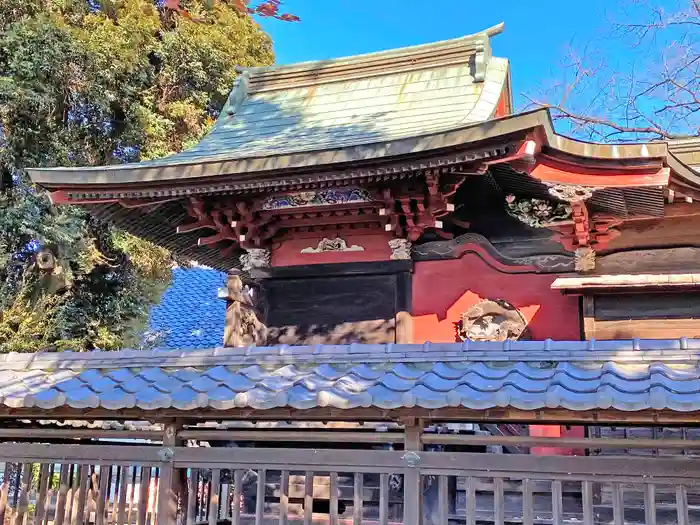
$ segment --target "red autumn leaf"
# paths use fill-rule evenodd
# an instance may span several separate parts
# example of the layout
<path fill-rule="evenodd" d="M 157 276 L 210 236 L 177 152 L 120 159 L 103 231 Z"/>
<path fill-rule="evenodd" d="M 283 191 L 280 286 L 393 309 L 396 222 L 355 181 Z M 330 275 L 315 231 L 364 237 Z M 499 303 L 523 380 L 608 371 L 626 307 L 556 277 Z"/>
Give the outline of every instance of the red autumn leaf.
<path fill-rule="evenodd" d="M 280 20 L 290 22 L 299 22 L 301 19 L 296 15 L 289 13 L 284 13 L 276 17 Z"/>
<path fill-rule="evenodd" d="M 235 9 L 239 10 L 239 11 L 244 13 L 249 11 L 249 9 L 247 5 L 248 2 L 245 0 L 232 0 L 232 3 Z"/>

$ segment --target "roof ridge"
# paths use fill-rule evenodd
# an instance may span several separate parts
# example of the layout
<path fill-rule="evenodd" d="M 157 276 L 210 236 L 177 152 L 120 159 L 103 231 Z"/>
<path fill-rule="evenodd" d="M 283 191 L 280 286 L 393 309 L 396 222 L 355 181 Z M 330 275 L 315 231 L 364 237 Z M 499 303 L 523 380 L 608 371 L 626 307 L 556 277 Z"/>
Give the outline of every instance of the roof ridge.
<path fill-rule="evenodd" d="M 293 63 L 268 66 L 252 67 L 237 66 L 236 70 L 240 72 L 247 71 L 253 74 L 288 71 L 313 66 L 339 65 L 348 62 L 353 62 L 376 58 L 390 57 L 428 50 L 435 50 L 452 45 L 465 43 L 474 40 L 483 39 L 487 40 L 503 32 L 506 25 L 502 22 L 484 30 L 452 39 L 446 39 L 433 42 L 388 49 L 329 59 L 313 60 Z"/>
<path fill-rule="evenodd" d="M 11 353 L 0 355 L 0 370 L 48 370 L 59 369 L 169 367 L 223 366 L 264 364 L 349 363 L 465 361 L 507 362 L 516 360 L 524 361 L 565 362 L 613 360 L 623 362 L 686 361 L 700 361 L 700 339 L 681 339 L 670 340 L 556 341 L 550 340 L 532 341 L 483 342 L 404 344 L 365 344 L 333 345 L 249 347 L 216 348 L 203 350 L 170 350 L 158 349 L 149 351 L 129 350 L 116 351 L 43 353 L 27 354 Z"/>

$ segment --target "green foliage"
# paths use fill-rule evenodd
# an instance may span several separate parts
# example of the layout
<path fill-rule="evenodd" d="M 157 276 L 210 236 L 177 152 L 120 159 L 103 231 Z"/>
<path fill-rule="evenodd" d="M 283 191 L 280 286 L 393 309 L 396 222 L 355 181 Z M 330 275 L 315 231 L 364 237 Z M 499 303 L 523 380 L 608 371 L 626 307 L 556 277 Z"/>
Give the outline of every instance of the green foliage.
<path fill-rule="evenodd" d="M 198 2 L 184 3 L 191 19 L 143 0 L 105 0 L 99 3 L 76 0 L 0 0 L 0 351 L 116 349 L 130 342 L 143 324 L 150 306 L 170 282 L 172 258 L 165 250 L 112 228 L 88 215 L 84 209 L 63 206 L 52 207 L 44 194 L 27 180 L 23 170 L 31 166 L 104 165 L 166 156 L 194 144 L 210 127 L 224 103 L 234 79 L 236 65 L 251 66 L 272 64 L 271 42 L 252 19 L 227 2 L 217 2 L 210 10 Z M 48 272 L 35 265 L 33 240 L 50 248 L 57 260 L 54 269 Z"/>

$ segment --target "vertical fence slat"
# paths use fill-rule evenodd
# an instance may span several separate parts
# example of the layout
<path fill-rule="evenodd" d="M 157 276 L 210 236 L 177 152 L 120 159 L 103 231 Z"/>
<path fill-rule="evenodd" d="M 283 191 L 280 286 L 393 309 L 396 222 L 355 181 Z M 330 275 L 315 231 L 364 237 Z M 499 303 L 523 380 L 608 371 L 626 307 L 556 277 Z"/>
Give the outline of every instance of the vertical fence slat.
<path fill-rule="evenodd" d="M 153 467 L 151 470 L 151 474 L 149 482 L 148 491 L 149 497 L 148 497 L 147 520 L 147 525 L 158 525 L 153 518 L 157 517 L 156 505 L 157 495 L 158 493 L 161 469 L 158 467 Z"/>
<path fill-rule="evenodd" d="M 96 513 L 97 495 L 99 480 L 97 474 L 96 466 L 92 465 L 90 468 L 91 472 L 89 478 L 90 479 L 88 492 L 87 493 L 87 518 L 89 522 L 91 518 L 94 511 Z"/>
<path fill-rule="evenodd" d="M 281 475 L 280 486 L 279 518 L 279 525 L 287 525 L 288 519 L 288 511 L 289 489 L 289 471 L 282 471 Z"/>
<path fill-rule="evenodd" d="M 98 490 L 96 494 L 96 506 L 95 525 L 105 525 L 105 511 L 111 471 L 110 467 L 103 465 L 100 466 L 99 477 Z"/>
<path fill-rule="evenodd" d="M 107 525 L 116 525 L 118 510 L 118 504 L 120 481 L 123 476 L 124 471 L 126 467 L 116 466 L 112 470 L 112 477 L 109 482 L 107 501 L 107 522 L 106 520 Z"/>
<path fill-rule="evenodd" d="M 476 525 L 476 504 L 475 483 L 475 479 L 472 477 L 467 477 L 465 481 L 466 481 L 466 525 Z"/>
<path fill-rule="evenodd" d="M 494 503 L 494 525 L 504 525 L 504 493 L 503 478 L 494 478 L 493 481 Z"/>
<path fill-rule="evenodd" d="M 141 473 L 139 485 L 139 489 L 137 511 L 137 525 L 145 525 L 147 516 L 151 471 L 151 467 L 141 467 Z"/>
<path fill-rule="evenodd" d="M 80 465 L 78 471 L 77 480 L 78 478 L 77 497 L 77 502 L 75 506 L 71 521 L 72 521 L 72 525 L 81 525 L 84 523 L 87 494 L 89 483 L 88 479 L 89 473 L 89 465 Z"/>
<path fill-rule="evenodd" d="M 329 497 L 329 506 L 330 504 L 329 515 L 330 525 L 338 525 L 338 472 L 330 472 L 329 481 L 329 488 L 330 492 Z"/>
<path fill-rule="evenodd" d="M 593 504 L 593 489 L 591 481 L 582 481 L 582 499 L 583 521 L 583 525 L 594 525 Z"/>
<path fill-rule="evenodd" d="M 624 499 L 622 485 L 618 482 L 613 482 L 612 485 L 613 516 L 614 525 L 624 525 Z"/>
<path fill-rule="evenodd" d="M 8 462 L 5 462 L 3 476 L 2 487 L 0 491 L 0 525 L 4 525 L 5 521 L 5 515 L 7 507 L 10 481 L 10 477 L 12 468 L 12 463 Z"/>
<path fill-rule="evenodd" d="M 563 490 L 561 481 L 556 480 L 552 482 L 551 486 L 552 492 L 552 509 L 553 525 L 562 525 L 564 516 L 563 507 Z"/>
<path fill-rule="evenodd" d="M 57 497 L 54 521 L 54 525 L 63 525 L 65 517 L 66 505 L 66 501 L 68 494 L 69 473 L 70 465 L 62 464 L 64 465 L 60 465 L 59 486 Z"/>
<path fill-rule="evenodd" d="M 65 520 L 67 524 L 71 523 L 72 516 L 76 505 L 79 479 L 78 470 L 78 466 L 71 463 L 69 473 L 69 488 L 66 500 Z"/>
<path fill-rule="evenodd" d="M 217 525 L 218 517 L 219 501 L 220 469 L 212 469 L 209 496 L 209 504 L 208 521 L 209 525 Z"/>
<path fill-rule="evenodd" d="M 116 525 L 125 525 L 127 505 L 127 494 L 130 469 L 127 465 L 121 468 L 120 478 L 118 500 L 117 504 Z"/>
<path fill-rule="evenodd" d="M 187 491 L 186 514 L 186 525 L 194 525 L 195 521 L 196 502 L 197 494 L 197 470 L 193 469 L 188 469 L 187 476 Z"/>
<path fill-rule="evenodd" d="M 29 505 L 28 493 L 31 480 L 32 463 L 26 463 L 21 466 L 22 473 L 21 474 L 21 481 L 19 489 L 19 494 L 17 508 L 13 516 L 12 525 L 23 525 L 24 521 L 24 517 Z"/>
<path fill-rule="evenodd" d="M 404 479 L 404 525 L 420 525 L 421 517 L 421 509 L 422 491 L 420 470 L 414 468 L 410 468 L 405 470 Z"/>
<path fill-rule="evenodd" d="M 448 517 L 449 505 L 448 496 L 449 498 L 448 489 L 448 477 L 442 474 L 438 479 L 438 525 L 448 525 Z"/>
<path fill-rule="evenodd" d="M 134 466 L 132 470 L 131 480 L 129 493 L 128 498 L 128 504 L 127 523 L 131 525 L 134 508 L 135 501 L 137 497 L 136 494 L 136 487 L 137 481 L 140 477 L 139 471 L 143 471 L 143 467 L 138 467 Z"/>
<path fill-rule="evenodd" d="M 678 525 L 689 525 L 689 519 L 688 506 L 686 486 L 682 485 L 677 485 L 676 488 L 676 501 L 677 515 Z"/>
<path fill-rule="evenodd" d="M 240 518 L 242 501 L 243 487 L 242 488 L 244 471 L 239 469 L 234 472 L 233 506 L 232 513 L 232 525 L 240 525 Z"/>
<path fill-rule="evenodd" d="M 526 478 L 522 482 L 522 494 L 523 516 L 523 525 L 533 525 L 534 518 L 533 495 L 532 480 Z"/>
<path fill-rule="evenodd" d="M 364 489 L 363 484 L 363 473 L 355 473 L 354 476 L 353 508 L 353 525 L 361 525 L 363 517 L 363 493 Z"/>
<path fill-rule="evenodd" d="M 380 475 L 380 490 L 379 513 L 379 521 L 380 525 L 388 525 L 389 483 L 389 474 L 384 473 Z"/>
<path fill-rule="evenodd" d="M 33 522 L 36 525 L 42 525 L 44 517 L 44 513 L 46 508 L 46 501 L 50 475 L 50 465 L 47 463 L 42 463 L 40 469 L 38 487 L 38 491 Z"/>
<path fill-rule="evenodd" d="M 645 515 L 645 525 L 656 525 L 656 502 L 655 485 L 651 483 L 645 485 L 644 501 Z"/>
<path fill-rule="evenodd" d="M 52 464 L 48 464 L 47 480 L 47 488 L 42 499 L 41 518 L 39 522 L 40 525 L 47 525 L 48 515 L 48 510 L 51 506 L 53 495 L 52 485 L 51 481 L 53 478 L 54 471 L 55 469 L 55 465 L 51 463 Z"/>
<path fill-rule="evenodd" d="M 258 470 L 258 475 L 256 493 L 256 512 L 255 521 L 256 525 L 263 525 L 264 512 L 265 502 L 265 489 L 266 471 L 267 470 L 263 469 Z"/>
<path fill-rule="evenodd" d="M 313 479 L 314 473 L 310 471 L 305 471 L 305 485 L 304 508 L 304 525 L 312 525 L 313 513 L 313 486 L 314 482 Z"/>

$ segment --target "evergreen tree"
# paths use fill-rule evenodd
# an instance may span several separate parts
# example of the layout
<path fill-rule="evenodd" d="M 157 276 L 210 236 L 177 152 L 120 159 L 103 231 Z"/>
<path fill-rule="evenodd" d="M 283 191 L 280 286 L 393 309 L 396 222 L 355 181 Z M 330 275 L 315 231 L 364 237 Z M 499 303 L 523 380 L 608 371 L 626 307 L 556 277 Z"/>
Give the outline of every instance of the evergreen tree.
<path fill-rule="evenodd" d="M 177 152 L 197 142 L 213 123 L 233 83 L 236 65 L 255 66 L 272 64 L 271 42 L 254 21 L 239 9 L 235 0 L 207 4 L 182 2 L 182 12 L 148 0 L 69 0 L 0 0 L 0 351 L 115 349 L 133 343 L 133 336 L 143 324 L 150 306 L 170 281 L 172 262 L 169 252 L 91 218 L 84 208 L 51 206 L 46 196 L 30 183 L 24 172 L 27 167 L 102 165 L 150 159 Z"/>

